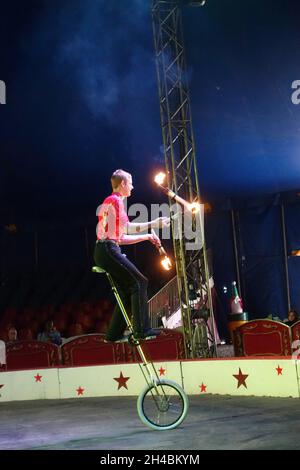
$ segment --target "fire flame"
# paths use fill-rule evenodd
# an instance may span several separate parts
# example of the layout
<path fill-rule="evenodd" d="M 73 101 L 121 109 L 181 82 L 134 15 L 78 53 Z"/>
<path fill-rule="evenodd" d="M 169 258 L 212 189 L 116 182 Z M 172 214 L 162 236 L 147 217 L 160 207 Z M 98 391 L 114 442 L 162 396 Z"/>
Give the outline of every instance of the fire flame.
<path fill-rule="evenodd" d="M 166 256 L 161 260 L 161 264 L 165 270 L 170 270 L 172 268 L 172 264 L 170 258 L 167 256 Z"/>
<path fill-rule="evenodd" d="M 194 214 L 198 213 L 200 210 L 201 205 L 197 202 L 194 202 L 189 204 L 189 210 Z"/>
<path fill-rule="evenodd" d="M 157 174 L 154 179 L 155 183 L 159 184 L 157 185 L 161 185 L 163 184 L 166 177 L 166 174 L 162 172 L 161 172 Z"/>

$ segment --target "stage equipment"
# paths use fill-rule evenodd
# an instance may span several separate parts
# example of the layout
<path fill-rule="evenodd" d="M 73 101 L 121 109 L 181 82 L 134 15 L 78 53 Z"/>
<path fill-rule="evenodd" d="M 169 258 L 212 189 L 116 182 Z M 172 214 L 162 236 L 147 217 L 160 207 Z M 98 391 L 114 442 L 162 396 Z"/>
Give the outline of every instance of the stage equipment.
<path fill-rule="evenodd" d="M 204 6 L 206 2 L 206 0 L 179 0 L 179 3 L 183 6 L 187 5 L 188 6 Z"/>
<path fill-rule="evenodd" d="M 198 180 L 198 174 L 189 95 L 182 26 L 181 5 L 192 5 L 203 6 L 204 1 L 153 0 L 152 7 L 153 28 L 157 70 L 160 109 L 165 161 L 165 169 L 167 184 L 163 186 L 164 180 L 161 175 L 155 181 L 169 198 L 169 203 L 171 208 L 174 198 L 192 213 L 191 226 L 193 230 L 198 226 L 197 212 L 201 202 Z M 189 300 L 189 283 L 196 282 L 196 291 L 201 295 L 200 304 L 206 307 L 213 324 L 213 312 L 211 292 L 209 285 L 209 273 L 205 241 L 196 249 L 190 249 L 187 240 L 183 237 L 176 237 L 174 217 L 171 217 L 173 243 L 177 275 L 177 281 L 185 344 L 185 353 L 188 358 L 202 356 L 201 351 L 196 351 L 193 340 L 192 310 Z M 213 336 L 211 340 L 215 345 L 215 351 L 217 351 L 215 341 L 216 335 L 213 328 Z M 182 217 L 178 224 L 183 224 Z"/>

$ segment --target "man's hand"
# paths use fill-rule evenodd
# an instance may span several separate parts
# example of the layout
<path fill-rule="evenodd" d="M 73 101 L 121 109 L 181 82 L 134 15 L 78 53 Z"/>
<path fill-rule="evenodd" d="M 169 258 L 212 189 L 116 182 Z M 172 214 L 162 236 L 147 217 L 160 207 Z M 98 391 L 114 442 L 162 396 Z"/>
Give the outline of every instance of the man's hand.
<path fill-rule="evenodd" d="M 161 228 L 168 227 L 170 224 L 170 217 L 160 217 L 154 220 L 153 228 Z"/>
<path fill-rule="evenodd" d="M 148 234 L 149 239 L 148 237 L 148 239 L 156 248 L 160 248 L 161 244 L 161 242 L 158 236 L 153 232 L 154 233 Z"/>

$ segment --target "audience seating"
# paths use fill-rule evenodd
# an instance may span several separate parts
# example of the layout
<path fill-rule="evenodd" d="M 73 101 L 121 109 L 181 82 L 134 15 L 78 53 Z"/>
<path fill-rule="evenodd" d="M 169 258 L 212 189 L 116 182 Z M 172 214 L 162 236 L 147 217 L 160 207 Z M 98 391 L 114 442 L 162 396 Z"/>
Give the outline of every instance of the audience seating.
<path fill-rule="evenodd" d="M 62 358 L 64 366 L 78 366 L 104 364 L 131 363 L 140 361 L 137 349 L 126 343 L 104 343 L 104 335 L 99 334 L 83 335 L 62 345 Z M 177 360 L 185 358 L 184 351 L 183 335 L 173 330 L 163 330 L 157 338 L 143 342 L 143 346 L 147 355 L 154 361 L 167 360 Z"/>
<path fill-rule="evenodd" d="M 298 359 L 300 355 L 299 350 L 300 352 L 300 321 L 298 321 L 291 326 L 292 345 L 292 351 L 297 353 L 297 357 Z"/>
<path fill-rule="evenodd" d="M 179 360 L 185 358 L 185 350 L 184 346 L 183 335 L 175 330 L 163 329 L 158 337 L 154 339 L 145 341 L 143 343 L 143 347 L 145 354 L 149 357 L 154 361 L 158 361 Z M 141 361 L 138 352 L 136 348 L 133 348 L 127 343 L 124 344 L 125 352 L 125 362 L 137 362 Z"/>
<path fill-rule="evenodd" d="M 45 342 L 35 341 L 28 341 L 24 340 L 6 344 L 6 366 L 7 370 L 14 370 L 36 368 L 40 368 L 55 367 L 60 365 L 60 348 L 54 344 Z"/>
<path fill-rule="evenodd" d="M 88 269 L 76 267 L 53 270 L 42 269 L 37 273 L 12 273 L 6 276 L 0 284 L 0 333 L 6 341 L 7 326 L 14 326 L 17 331 L 31 329 L 33 337 L 37 336 L 49 319 L 53 320 L 58 330 L 65 337 L 71 324 L 81 323 L 83 334 L 95 332 L 95 323 L 99 320 L 107 320 L 107 314 L 111 315 L 113 305 L 109 299 L 110 293 L 107 289 L 106 282 L 103 282 Z"/>
<path fill-rule="evenodd" d="M 88 269 L 78 268 L 63 268 L 58 271 L 41 269 L 41 272 L 12 274 L 8 275 L 0 286 L 0 340 L 8 341 L 8 329 L 11 325 L 17 329 L 18 341 L 7 346 L 7 370 L 13 370 L 31 368 L 79 365 L 108 364 L 135 362 L 139 360 L 136 353 L 136 349 L 126 344 L 108 344 L 103 341 L 114 307 L 114 300 L 105 280 L 103 282 Z M 172 330 L 164 330 L 162 334 L 157 338 L 144 343 L 148 352 L 154 360 L 176 360 L 184 357 L 184 348 L 182 335 Z M 53 320 L 56 328 L 64 339 L 75 336 L 60 348 L 50 343 L 45 343 L 33 340 L 43 330 L 47 320 Z"/>
<path fill-rule="evenodd" d="M 292 342 L 295 341 L 300 340 L 300 321 L 297 321 L 291 328 Z"/>
<path fill-rule="evenodd" d="M 108 364 L 114 364 L 118 362 L 117 348 L 118 344 L 108 343 L 104 342 L 105 335 L 100 334 L 91 334 L 78 337 L 64 344 L 61 349 L 62 351 L 62 361 L 65 366 L 78 366 Z"/>
<path fill-rule="evenodd" d="M 282 323 L 266 319 L 259 319 L 250 321 L 240 326 L 234 332 L 234 345 L 235 355 L 239 357 L 274 356 L 289 356 L 292 354 L 291 339 L 291 331 L 290 327 Z"/>

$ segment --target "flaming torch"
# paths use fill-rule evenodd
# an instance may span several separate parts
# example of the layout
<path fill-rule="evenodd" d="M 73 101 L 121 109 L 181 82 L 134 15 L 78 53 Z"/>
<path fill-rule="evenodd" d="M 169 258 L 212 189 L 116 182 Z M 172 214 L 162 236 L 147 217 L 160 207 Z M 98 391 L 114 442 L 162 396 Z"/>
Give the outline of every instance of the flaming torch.
<path fill-rule="evenodd" d="M 195 202 L 190 203 L 176 194 L 169 188 L 163 185 L 164 182 L 166 177 L 166 173 L 160 172 L 155 176 L 154 181 L 169 198 L 175 201 L 183 206 L 188 210 L 194 214 L 198 213 L 200 210 L 200 203 L 195 201 Z"/>
<path fill-rule="evenodd" d="M 157 249 L 159 253 L 162 258 L 161 260 L 161 264 L 165 270 L 169 271 L 172 267 L 172 263 L 165 250 L 160 243 L 160 246 L 157 247 Z M 155 233 L 153 229 L 151 229 L 151 233 L 155 235 Z"/>

